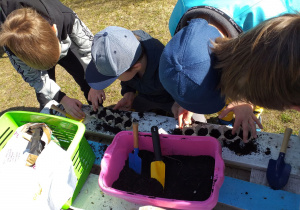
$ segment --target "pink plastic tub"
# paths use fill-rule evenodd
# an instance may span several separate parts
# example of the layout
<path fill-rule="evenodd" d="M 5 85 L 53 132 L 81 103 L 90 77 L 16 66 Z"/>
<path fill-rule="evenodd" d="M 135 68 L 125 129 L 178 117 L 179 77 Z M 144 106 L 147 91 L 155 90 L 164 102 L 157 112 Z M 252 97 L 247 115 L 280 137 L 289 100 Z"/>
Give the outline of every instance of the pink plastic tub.
<path fill-rule="evenodd" d="M 99 185 L 103 192 L 109 195 L 113 196 L 135 203 L 142 205 L 148 205 L 157 206 L 165 208 L 182 209 L 212 209 L 217 203 L 220 189 L 224 180 L 224 162 L 221 156 L 221 145 L 215 138 L 206 136 L 194 136 L 168 135 L 160 134 L 160 138 L 162 155 L 183 155 L 188 156 L 209 155 L 215 159 L 214 179 L 213 181 L 212 192 L 209 198 L 204 201 L 190 201 L 170 199 L 155 197 L 155 198 L 139 194 L 130 193 L 112 188 L 113 182 L 117 180 L 121 171 L 125 164 L 125 162 L 128 158 L 129 154 L 133 149 L 133 139 L 132 132 L 128 131 L 122 131 L 117 134 L 112 142 L 107 149 L 101 162 L 101 172 L 99 178 Z M 150 133 L 139 133 L 139 146 L 140 150 L 144 150 L 153 151 L 153 145 L 151 135 Z"/>

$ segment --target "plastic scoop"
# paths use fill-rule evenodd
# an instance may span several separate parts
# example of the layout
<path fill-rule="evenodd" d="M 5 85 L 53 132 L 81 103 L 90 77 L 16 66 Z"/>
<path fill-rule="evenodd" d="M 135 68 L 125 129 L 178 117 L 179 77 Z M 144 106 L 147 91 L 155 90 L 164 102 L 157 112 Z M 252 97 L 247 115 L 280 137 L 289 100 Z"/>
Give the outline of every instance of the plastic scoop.
<path fill-rule="evenodd" d="M 129 167 L 135 171 L 136 173 L 141 174 L 142 162 L 142 161 L 138 154 L 139 152 L 139 148 L 138 131 L 138 124 L 137 122 L 133 122 L 133 131 L 134 147 L 134 151 L 133 155 L 131 152 L 129 155 Z"/>

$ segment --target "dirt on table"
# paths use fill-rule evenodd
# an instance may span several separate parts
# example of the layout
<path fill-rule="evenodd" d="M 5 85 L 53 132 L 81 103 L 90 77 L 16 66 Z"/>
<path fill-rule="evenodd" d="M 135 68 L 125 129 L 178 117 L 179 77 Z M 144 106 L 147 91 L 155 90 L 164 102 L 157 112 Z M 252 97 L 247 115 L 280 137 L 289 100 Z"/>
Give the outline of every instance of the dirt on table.
<path fill-rule="evenodd" d="M 165 184 L 164 190 L 162 186 L 156 179 L 151 178 L 150 166 L 154 157 L 153 153 L 145 150 L 140 150 L 139 155 L 142 160 L 142 171 L 141 175 L 137 174 L 133 170 L 129 168 L 128 158 L 124 167 L 120 173 L 119 178 L 113 183 L 112 188 L 124 191 L 131 193 L 135 193 L 143 195 L 180 200 L 197 201 L 205 201 L 211 196 L 213 182 L 215 163 L 215 159 L 210 156 L 185 156 L 179 155 L 163 156 L 163 161 L 166 165 Z"/>

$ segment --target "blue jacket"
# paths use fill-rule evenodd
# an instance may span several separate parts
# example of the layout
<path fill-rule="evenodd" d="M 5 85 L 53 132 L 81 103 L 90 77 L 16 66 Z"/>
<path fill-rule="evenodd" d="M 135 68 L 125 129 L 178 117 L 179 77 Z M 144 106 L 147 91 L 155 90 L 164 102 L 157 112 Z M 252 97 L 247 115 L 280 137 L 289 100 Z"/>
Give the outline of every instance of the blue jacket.
<path fill-rule="evenodd" d="M 300 0 L 213 0 L 178 0 L 172 13 L 169 22 L 169 29 L 172 37 L 181 18 L 185 13 L 189 9 L 196 6 L 210 6 L 218 9 L 222 11 L 232 18 L 239 26 L 244 32 L 251 28 L 255 26 L 261 22 L 269 18 L 274 17 L 286 13 L 293 13 L 300 10 Z"/>

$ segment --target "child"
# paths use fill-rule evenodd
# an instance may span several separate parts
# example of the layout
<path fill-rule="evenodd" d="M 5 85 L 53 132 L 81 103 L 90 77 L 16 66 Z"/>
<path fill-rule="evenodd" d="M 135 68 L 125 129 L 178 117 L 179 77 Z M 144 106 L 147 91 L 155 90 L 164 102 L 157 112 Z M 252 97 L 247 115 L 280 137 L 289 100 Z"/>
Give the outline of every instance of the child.
<path fill-rule="evenodd" d="M 164 48 L 162 43 L 145 32 L 141 30 L 133 31 L 120 27 L 114 26 L 109 26 L 95 35 L 92 50 L 92 60 L 88 66 L 86 72 L 86 78 L 89 84 L 93 89 L 100 90 L 105 88 L 112 84 L 118 78 L 121 82 L 121 93 L 123 97 L 113 108 L 127 111 L 133 109 L 138 112 L 149 111 L 155 109 L 163 110 L 168 113 L 171 113 L 171 108 L 174 102 L 173 98 L 170 95 L 163 87 L 159 80 L 158 67 L 160 56 Z"/>
<path fill-rule="evenodd" d="M 7 54 L 13 66 L 22 76 L 25 81 L 35 88 L 36 93 L 41 109 L 52 99 L 62 104 L 68 113 L 75 117 L 80 119 L 84 117 L 84 113 L 81 109 L 82 104 L 79 100 L 71 98 L 61 91 L 59 86 L 55 82 L 55 67 L 57 63 L 66 69 L 72 76 L 80 87 L 84 94 L 87 100 L 94 101 L 105 99 L 105 95 L 103 91 L 90 90 L 94 94 L 89 94 L 90 88 L 84 78 L 84 71 L 91 58 L 91 47 L 93 35 L 90 31 L 71 9 L 65 6 L 58 0 L 44 1 L 32 0 L 28 1 L 12 0 L 0 1 L 1 13 L 0 17 L 1 21 L 0 45 L 4 47 Z"/>
<path fill-rule="evenodd" d="M 198 15 L 208 15 L 211 20 L 215 20 L 215 25 L 222 26 L 218 28 L 227 36 L 235 37 L 239 34 L 254 27 L 263 21 L 281 14 L 290 13 L 294 13 L 300 9 L 300 1 L 291 1 L 273 0 L 271 4 L 270 0 L 259 0 L 261 1 L 245 0 L 241 1 L 237 0 L 210 1 L 204 0 L 178 0 L 172 13 L 169 22 L 169 29 L 172 36 L 185 26 L 187 25 L 188 21 Z M 220 124 L 232 124 L 234 115 L 231 111 L 227 116 L 219 119 Z M 261 123 L 261 115 L 263 111 L 263 108 L 258 106 L 254 106 L 253 111 L 256 117 L 260 119 Z M 229 103 L 226 103 L 225 110 Z"/>
<path fill-rule="evenodd" d="M 222 113 L 219 117 L 224 117 L 232 110 L 235 115 L 235 121 L 232 133 L 234 134 L 241 124 L 243 129 L 243 140 L 247 143 L 248 130 L 250 129 L 256 138 L 255 122 L 261 128 L 263 127 L 252 111 L 254 105 L 277 110 L 292 109 L 300 110 L 300 101 L 299 92 L 300 88 L 299 55 L 300 18 L 298 14 L 288 14 L 267 20 L 250 30 L 234 37 L 229 31 L 237 30 L 235 22 L 227 21 L 227 30 L 211 16 L 207 15 L 196 16 L 188 21 L 187 25 L 177 32 L 165 48 L 160 60 L 160 79 L 165 88 L 173 97 L 176 102 L 181 115 L 186 115 L 188 111 L 205 114 L 214 113 L 224 108 L 226 98 L 233 101 Z"/>

